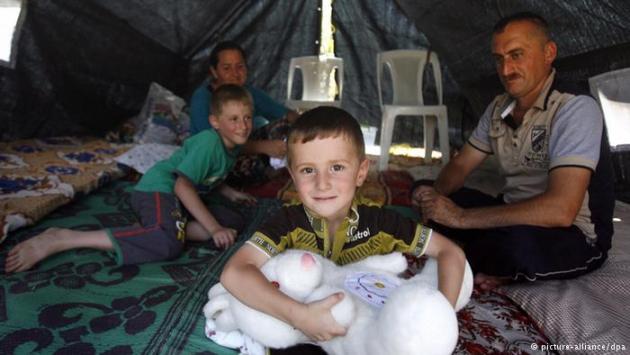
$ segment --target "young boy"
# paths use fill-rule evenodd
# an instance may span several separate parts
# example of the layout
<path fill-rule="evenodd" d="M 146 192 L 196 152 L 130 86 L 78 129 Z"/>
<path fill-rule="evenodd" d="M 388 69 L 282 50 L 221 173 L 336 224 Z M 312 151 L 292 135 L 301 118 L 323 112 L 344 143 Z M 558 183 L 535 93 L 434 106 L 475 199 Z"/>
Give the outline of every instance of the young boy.
<path fill-rule="evenodd" d="M 386 209 L 361 203 L 355 196 L 356 189 L 363 184 L 368 174 L 369 162 L 365 157 L 363 137 L 359 125 L 353 117 L 343 110 L 331 107 L 319 107 L 303 114 L 294 124 L 288 138 L 288 167 L 302 204 L 286 206 L 273 218 L 266 223 L 235 254 L 228 262 L 221 276 L 221 282 L 227 290 L 244 303 L 297 327 L 313 340 L 324 341 L 345 333 L 345 329 L 333 320 L 330 310 L 344 295 L 339 293 L 320 301 L 307 304 L 297 302 L 282 293 L 269 283 L 259 269 L 271 257 L 289 248 L 305 249 L 322 255 L 340 265 L 357 261 L 369 256 L 397 251 L 421 255 L 425 253 L 438 260 L 439 289 L 454 306 L 462 282 L 466 258 L 461 249 L 442 235 Z"/>
<path fill-rule="evenodd" d="M 255 203 L 255 199 L 250 195 L 237 191 L 221 182 L 233 166 L 240 146 L 246 142 L 252 128 L 252 98 L 246 90 L 236 85 L 226 85 L 217 89 L 212 101 L 212 115 L 208 118 L 214 130 L 205 130 L 189 138 L 169 159 L 159 162 L 144 175 L 135 187 L 131 197 L 131 204 L 141 223 L 141 227 L 127 227 L 93 231 L 76 231 L 68 229 L 51 228 L 40 234 L 15 246 L 8 254 L 5 264 L 6 273 L 25 271 L 49 255 L 76 248 L 92 248 L 114 252 L 118 264 L 135 264 L 170 259 L 178 256 L 182 251 L 185 239 L 201 241 L 212 239 L 217 247 L 226 248 L 233 244 L 238 231 L 244 224 L 239 214 L 224 207 L 205 207 L 194 185 L 201 185 L 211 189 L 215 188 L 228 199 L 234 202 Z M 187 223 L 187 212 L 194 220 Z"/>

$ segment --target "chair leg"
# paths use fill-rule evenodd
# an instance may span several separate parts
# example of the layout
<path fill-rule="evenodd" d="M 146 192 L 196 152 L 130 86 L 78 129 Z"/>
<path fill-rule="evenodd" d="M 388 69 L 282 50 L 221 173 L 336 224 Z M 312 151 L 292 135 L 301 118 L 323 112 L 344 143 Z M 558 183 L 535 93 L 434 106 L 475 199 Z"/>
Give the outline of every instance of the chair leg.
<path fill-rule="evenodd" d="M 389 115 L 385 111 L 382 116 L 381 128 L 380 137 L 380 155 L 378 163 L 378 167 L 379 171 L 387 170 L 388 166 L 389 154 L 389 150 L 391 143 L 395 121 L 396 115 Z"/>
<path fill-rule="evenodd" d="M 436 124 L 436 120 L 435 116 L 431 115 L 423 115 L 424 125 L 424 143 L 425 155 L 424 159 L 426 164 L 431 164 L 432 151 L 434 146 L 434 140 Z"/>
<path fill-rule="evenodd" d="M 442 154 L 442 164 L 443 166 L 447 164 L 450 158 L 450 147 L 448 129 L 449 129 L 448 122 L 448 117 L 446 112 L 443 112 L 438 118 L 438 129 L 440 144 L 440 150 Z"/>

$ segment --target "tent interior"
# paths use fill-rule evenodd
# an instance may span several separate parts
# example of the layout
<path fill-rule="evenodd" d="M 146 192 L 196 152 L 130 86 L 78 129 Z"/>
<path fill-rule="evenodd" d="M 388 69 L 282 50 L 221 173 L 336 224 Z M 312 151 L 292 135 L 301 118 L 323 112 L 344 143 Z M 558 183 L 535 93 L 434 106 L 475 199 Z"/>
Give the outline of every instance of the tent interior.
<path fill-rule="evenodd" d="M 241 44 L 247 54 L 248 81 L 282 103 L 286 98 L 289 61 L 294 57 L 320 54 L 322 3 L 318 0 L 234 0 L 52 1 L 0 0 L 0 8 L 21 7 L 10 42 L 10 54 L 0 62 L 0 142 L 6 147 L 14 141 L 60 137 L 103 137 L 140 113 L 152 82 L 157 83 L 185 100 L 207 76 L 210 52 L 218 41 L 233 40 Z M 381 113 L 375 68 L 377 53 L 395 49 L 426 48 L 440 56 L 445 104 L 448 108 L 449 142 L 455 150 L 464 144 L 486 106 L 502 89 L 490 51 L 491 28 L 501 17 L 521 11 L 532 11 L 543 15 L 550 24 L 551 34 L 559 48 L 554 66 L 560 76 L 589 92 L 588 79 L 599 74 L 630 67 L 630 2 L 623 0 L 486 0 L 480 1 L 332 0 L 334 55 L 344 59 L 343 107 L 363 125 L 380 127 Z M 53 307 L 40 299 L 54 295 L 60 299 L 79 288 L 78 283 L 64 284 L 62 275 L 104 273 L 111 279 L 91 280 L 92 285 L 116 284 L 134 278 L 143 268 L 114 266 L 102 254 L 76 253 L 65 259 L 53 259 L 32 272 L 6 277 L 0 290 L 0 353 L 89 349 L 138 352 L 228 352 L 204 338 L 202 308 L 207 287 L 216 282 L 220 267 L 229 255 L 197 247 L 178 263 L 159 263 L 153 267 L 174 278 L 175 286 L 164 285 L 134 296 L 143 313 L 136 318 L 125 315 L 110 321 L 127 328 L 115 337 L 151 332 L 141 340 L 124 339 L 127 343 L 93 340 L 117 328 L 101 318 L 124 312 L 114 304 L 123 294 L 112 292 L 98 319 L 87 325 L 72 327 L 77 317 L 88 323 L 96 311 L 86 311 L 80 298 Z M 497 352 L 530 349 L 530 343 L 615 343 L 630 347 L 629 306 L 624 290 L 630 290 L 630 280 L 613 277 L 603 280 L 588 276 L 573 282 L 545 282 L 539 290 L 524 284 L 501 292 L 518 313 L 532 318 L 526 331 L 536 334 L 528 344 L 521 338 L 503 343 Z M 616 226 L 617 230 L 606 277 L 630 270 L 628 221 Z M 630 203 L 630 152 L 618 151 L 614 153 L 618 199 Z M 392 141 L 422 146 L 423 127 L 419 120 L 398 120 Z M 16 237 L 27 238 L 39 230 L 37 225 L 10 233 L 4 242 L 3 255 Z M 83 192 L 104 193 L 111 200 L 128 191 L 128 187 L 108 187 L 102 192 L 92 185 Z M 33 315 L 24 323 L 9 315 L 13 308 Z M 604 286 L 612 305 L 601 306 L 598 293 Z M 475 349 L 459 342 L 457 353 L 475 353 Z M 99 270 L 86 271 L 90 258 L 98 258 Z M 617 211 L 630 218 L 630 209 L 619 202 Z M 78 214 L 84 206 L 75 202 L 67 206 Z M 578 299 L 598 298 L 575 307 Z M 109 173 L 99 186 L 117 178 Z M 37 329 L 39 335 L 21 333 L 27 329 Z M 142 325 L 147 318 L 157 319 L 152 325 Z M 613 315 L 601 317 L 602 308 Z M 128 214 L 126 206 L 115 205 Z M 57 211 L 48 217 L 61 217 Z"/>

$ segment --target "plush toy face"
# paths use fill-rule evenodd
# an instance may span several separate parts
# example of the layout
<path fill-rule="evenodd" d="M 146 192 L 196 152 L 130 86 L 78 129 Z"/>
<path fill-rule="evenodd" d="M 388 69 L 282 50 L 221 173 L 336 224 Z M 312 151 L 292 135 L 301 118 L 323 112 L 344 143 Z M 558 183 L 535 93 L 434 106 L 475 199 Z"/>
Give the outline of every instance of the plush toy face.
<path fill-rule="evenodd" d="M 283 253 L 275 257 L 270 259 L 262 266 L 261 270 L 270 282 L 278 288 L 284 293 L 296 300 L 302 301 L 321 283 L 323 274 L 323 265 L 314 255 L 308 252 L 293 250 L 288 250 Z"/>
<path fill-rule="evenodd" d="M 282 348 L 297 344 L 308 340 L 300 331 L 285 323 L 275 318 L 253 309 L 243 304 L 226 291 L 221 285 L 217 283 L 209 292 L 209 300 L 204 309 L 204 313 L 207 319 L 206 326 L 211 328 L 206 330 L 210 338 L 216 342 L 227 339 L 226 333 L 237 329 L 263 345 L 275 348 Z M 304 251 L 289 250 L 279 255 L 270 259 L 262 266 L 261 271 L 274 286 L 287 295 L 301 302 L 321 284 L 323 272 L 323 263 L 312 254 Z"/>

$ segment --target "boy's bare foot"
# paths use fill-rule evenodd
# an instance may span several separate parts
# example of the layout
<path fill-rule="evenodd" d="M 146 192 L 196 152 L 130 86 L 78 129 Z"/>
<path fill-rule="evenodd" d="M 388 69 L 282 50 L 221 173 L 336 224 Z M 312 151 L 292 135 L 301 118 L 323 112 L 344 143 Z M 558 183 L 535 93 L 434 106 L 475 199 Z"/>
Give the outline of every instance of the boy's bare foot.
<path fill-rule="evenodd" d="M 500 277 L 488 275 L 481 273 L 477 273 L 474 278 L 474 284 L 480 288 L 481 290 L 488 291 L 494 290 L 495 288 L 509 283 L 511 278 L 504 277 Z"/>
<path fill-rule="evenodd" d="M 19 272 L 27 270 L 46 257 L 56 252 L 56 246 L 60 241 L 60 233 L 61 229 L 57 228 L 50 228 L 38 235 L 20 243 L 10 250 L 6 257 L 5 266 L 5 273 Z"/>

